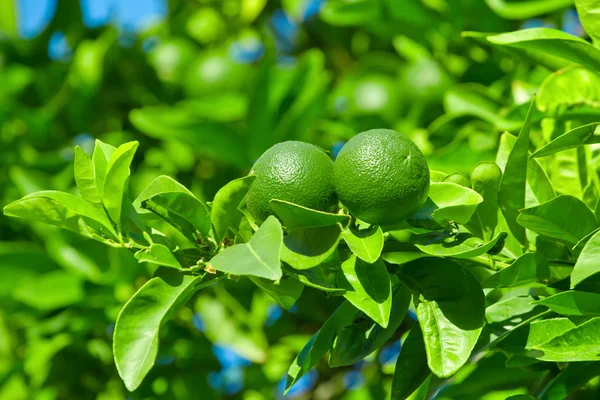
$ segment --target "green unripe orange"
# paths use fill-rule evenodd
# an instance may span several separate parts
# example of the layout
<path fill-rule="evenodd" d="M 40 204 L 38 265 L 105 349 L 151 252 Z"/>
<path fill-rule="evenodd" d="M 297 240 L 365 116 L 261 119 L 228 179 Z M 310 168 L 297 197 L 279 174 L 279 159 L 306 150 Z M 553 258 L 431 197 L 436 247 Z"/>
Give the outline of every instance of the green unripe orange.
<path fill-rule="evenodd" d="M 374 129 L 359 134 L 346 143 L 338 155 L 334 167 L 334 180 L 336 191 L 341 202 L 358 219 L 373 224 L 394 224 L 402 221 L 414 214 L 422 207 L 426 200 L 429 192 L 430 178 L 427 162 L 418 147 L 407 137 L 393 130 L 381 129 Z"/>
<path fill-rule="evenodd" d="M 248 209 L 253 217 L 260 223 L 273 213 L 269 203 L 273 199 L 285 200 L 309 208 L 324 211 L 331 211 L 338 204 L 333 183 L 333 161 L 323 150 L 314 145 L 297 141 L 288 141 L 276 144 L 263 153 L 254 165 L 251 171 L 256 177 L 247 194 L 246 201 Z"/>

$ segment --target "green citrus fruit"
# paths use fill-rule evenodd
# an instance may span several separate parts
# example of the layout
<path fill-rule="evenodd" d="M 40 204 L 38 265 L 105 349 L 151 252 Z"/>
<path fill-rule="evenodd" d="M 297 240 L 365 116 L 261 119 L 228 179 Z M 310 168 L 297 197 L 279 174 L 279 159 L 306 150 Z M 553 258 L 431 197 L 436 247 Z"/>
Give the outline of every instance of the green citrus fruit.
<path fill-rule="evenodd" d="M 246 197 L 248 209 L 257 222 L 263 222 L 272 212 L 269 202 L 273 199 L 279 199 L 317 210 L 328 211 L 336 206 L 337 202 L 333 182 L 333 161 L 325 152 L 315 145 L 296 141 L 288 141 L 274 145 L 261 155 L 254 165 L 251 171 L 256 177 Z"/>
<path fill-rule="evenodd" d="M 426 201 L 429 192 L 430 176 L 427 162 L 418 147 L 407 137 L 393 130 L 376 129 L 361 133 L 347 142 L 338 155 L 334 167 L 334 184 L 340 201 L 355 216 L 359 219 L 372 224 L 392 224 L 400 222 L 418 211 Z"/>
<path fill-rule="evenodd" d="M 214 94 L 219 94 L 225 91 L 236 91 L 241 89 L 247 81 L 248 70 L 246 66 L 240 63 L 235 62 L 229 55 L 226 49 L 218 49 L 208 50 L 203 53 L 191 63 L 187 71 L 184 87 L 185 93 L 187 97 L 199 97 Z"/>

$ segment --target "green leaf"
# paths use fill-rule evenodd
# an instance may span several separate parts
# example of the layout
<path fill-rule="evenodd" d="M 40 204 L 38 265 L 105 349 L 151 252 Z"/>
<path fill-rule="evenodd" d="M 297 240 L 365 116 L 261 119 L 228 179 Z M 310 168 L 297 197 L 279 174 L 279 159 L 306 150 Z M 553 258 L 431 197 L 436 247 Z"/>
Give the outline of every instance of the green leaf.
<path fill-rule="evenodd" d="M 434 204 L 434 208 L 432 216 L 439 224 L 444 225 L 452 221 L 462 224 L 467 223 L 483 199 L 478 193 L 468 188 L 453 183 L 443 182 L 431 183 L 429 193 L 429 197 Z"/>
<path fill-rule="evenodd" d="M 515 296 L 495 303 L 486 308 L 486 320 L 488 324 L 496 323 L 514 319 L 531 312 L 537 307 L 533 304 L 534 300 L 532 296 Z"/>
<path fill-rule="evenodd" d="M 283 221 L 283 225 L 287 228 L 288 232 L 299 229 L 314 228 L 324 227 L 334 225 L 338 223 L 345 225 L 349 219 L 349 215 L 339 214 L 333 214 L 315 210 L 282 200 L 275 199 L 270 201 L 270 205 L 277 215 Z"/>
<path fill-rule="evenodd" d="M 154 364 L 158 350 L 159 328 L 171 318 L 175 310 L 188 301 L 192 294 L 204 286 L 210 285 L 212 281 L 201 283 L 201 277 L 191 276 L 170 276 L 168 277 L 154 277 L 142 286 L 125 305 L 117 318 L 113 339 L 113 350 L 118 372 L 126 387 L 131 391 L 135 390 L 141 383 Z"/>
<path fill-rule="evenodd" d="M 571 290 L 588 278 L 600 272 L 600 263 L 597 262 L 600 258 L 600 230 L 593 235 L 585 245 L 578 258 L 571 274 Z"/>
<path fill-rule="evenodd" d="M 571 290 L 559 293 L 534 302 L 534 304 L 537 304 L 546 306 L 556 313 L 567 316 L 600 316 L 600 294 L 585 292 Z"/>
<path fill-rule="evenodd" d="M 546 28 L 533 28 L 494 35 L 467 32 L 462 35 L 469 37 L 482 38 L 490 44 L 506 49 L 523 59 L 527 59 L 553 70 L 558 70 L 573 63 L 582 65 L 594 70 L 600 69 L 600 51 L 586 41 L 556 29 Z"/>
<path fill-rule="evenodd" d="M 427 364 L 427 355 L 425 349 L 425 344 L 420 325 L 416 322 L 410 330 L 407 337 L 402 344 L 402 348 L 396 363 L 392 384 L 391 400 L 405 400 L 425 381 L 430 374 L 429 368 Z"/>
<path fill-rule="evenodd" d="M 130 165 L 139 144 L 136 140 L 119 146 L 112 154 L 108 162 L 102 194 L 102 202 L 108 214 L 115 223 L 120 225 L 121 221 L 122 209 L 124 196 L 127 192 L 127 186 L 130 173 Z"/>
<path fill-rule="evenodd" d="M 340 238 L 341 230 L 338 224 L 319 228 L 309 228 L 296 230 L 286 235 L 283 240 L 283 246 L 281 250 L 281 259 L 295 269 L 302 270 L 315 267 L 329 258 L 336 251 Z"/>
<path fill-rule="evenodd" d="M 135 253 L 135 258 L 140 262 L 146 262 L 150 263 L 182 270 L 183 268 L 179 262 L 173 254 L 169 249 L 169 248 L 161 244 L 154 243 L 146 249 L 139 251 Z"/>
<path fill-rule="evenodd" d="M 389 340 L 396 331 L 402 322 L 408 310 L 411 298 L 410 292 L 404 285 L 400 285 L 393 293 L 393 297 L 390 320 L 387 328 L 383 328 L 369 319 L 360 319 L 352 324 L 344 327 L 337 332 L 337 337 L 331 350 L 329 361 L 329 367 L 349 366 L 356 363 L 363 359 L 378 349 Z"/>
<path fill-rule="evenodd" d="M 216 194 L 212 204 L 211 213 L 211 219 L 214 229 L 215 238 L 219 243 L 227 234 L 229 228 L 237 228 L 240 219 L 242 215 L 238 208 L 249 189 L 256 176 L 250 176 L 245 177 L 233 180 L 221 188 Z"/>
<path fill-rule="evenodd" d="M 284 276 L 277 284 L 267 279 L 255 277 L 249 277 L 249 279 L 268 294 L 284 309 L 289 310 L 296 302 L 300 297 L 305 286 L 299 281 L 291 277 Z"/>
<path fill-rule="evenodd" d="M 205 238 L 208 236 L 211 226 L 211 221 L 209 211 L 205 204 L 198 200 L 194 196 L 184 192 L 172 192 L 168 193 L 160 193 L 153 196 L 149 199 L 170 212 L 179 216 L 187 221 Z"/>
<path fill-rule="evenodd" d="M 281 278 L 282 274 L 280 262 L 280 251 L 282 244 L 283 234 L 281 225 L 275 216 L 270 216 L 253 236 L 248 243 L 238 244 L 227 248 L 210 260 L 209 265 L 215 270 L 238 275 L 249 275 L 266 278 L 272 280 L 277 280 Z"/>
<path fill-rule="evenodd" d="M 588 362 L 584 363 L 573 363 L 568 365 L 567 368 L 562 370 L 559 375 L 552 380 L 544 389 L 538 398 L 541 400 L 560 400 L 569 398 L 572 393 L 583 387 L 586 383 L 600 375 L 600 363 L 596 362 Z"/>
<path fill-rule="evenodd" d="M 542 148 L 533 153 L 532 157 L 543 157 L 555 154 L 555 153 L 566 150 L 589 144 L 595 144 L 600 143 L 600 135 L 594 135 L 599 123 L 591 123 L 593 124 L 584 125 L 567 132 L 553 140 Z"/>
<path fill-rule="evenodd" d="M 514 236 L 522 245 L 526 245 L 527 241 L 524 228 L 516 222 L 519 214 L 519 210 L 525 208 L 527 168 L 530 126 L 531 126 L 531 111 L 533 107 L 533 101 L 532 101 L 524 124 L 512 150 L 508 157 L 500 185 L 498 201 L 509 228 Z"/>
<path fill-rule="evenodd" d="M 131 110 L 129 117 L 131 123 L 139 130 L 150 137 L 161 140 L 176 140 L 192 147 L 202 154 L 237 167 L 243 168 L 248 166 L 248 161 L 245 154 L 243 138 L 239 134 L 232 126 L 214 122 L 208 122 L 194 115 L 184 107 L 174 107 L 154 106 Z"/>
<path fill-rule="evenodd" d="M 529 0 L 517 2 L 512 2 L 504 0 L 486 0 L 486 4 L 498 15 L 505 19 L 524 20 L 546 14 L 571 6 L 574 0 Z"/>
<path fill-rule="evenodd" d="M 417 307 L 417 316 L 423 335 L 427 357 L 427 362 L 430 369 L 435 375 L 441 378 L 450 377 L 462 367 L 468 359 L 478 339 L 481 332 L 481 328 L 477 328 L 472 330 L 464 330 L 457 327 L 448 320 L 438 305 L 435 301 L 423 301 Z"/>
<path fill-rule="evenodd" d="M 535 351 L 536 358 L 543 361 L 562 362 L 593 361 L 600 361 L 600 335 L 597 334 L 600 329 L 600 318 L 594 318 L 555 337 L 547 342 L 532 346 Z"/>
<path fill-rule="evenodd" d="M 380 16 L 381 12 L 380 6 L 378 1 L 370 0 L 332 0 L 324 4 L 320 11 L 320 16 L 323 21 L 334 26 L 348 26 L 363 25 L 369 22 L 377 20 Z"/>
<path fill-rule="evenodd" d="M 341 236 L 347 244 L 353 254 L 362 260 L 368 263 L 374 263 L 379 259 L 384 245 L 384 238 L 382 230 L 379 226 L 374 226 L 370 228 L 358 230 L 352 227 L 342 230 Z"/>
<path fill-rule="evenodd" d="M 137 212 L 141 214 L 148 214 L 151 212 L 141 207 L 142 202 L 149 199 L 158 194 L 167 193 L 185 193 L 191 196 L 194 196 L 187 188 L 170 177 L 162 174 L 152 181 L 133 202 L 133 204 Z"/>
<path fill-rule="evenodd" d="M 516 287 L 530 284 L 536 282 L 542 282 L 550 278 L 550 271 L 547 262 L 540 257 L 536 257 L 536 253 L 525 253 L 517 259 L 509 266 L 488 277 L 482 281 L 482 287 L 487 288 Z"/>
<path fill-rule="evenodd" d="M 108 144 L 104 143 L 97 139 L 96 138 L 94 151 L 92 157 L 93 162 L 94 166 L 94 171 L 97 189 L 100 196 L 102 196 L 108 166 L 108 162 L 116 148 Z"/>
<path fill-rule="evenodd" d="M 382 254 L 382 259 L 386 262 L 399 265 L 404 264 L 409 262 L 420 258 L 429 257 L 430 255 L 422 252 L 412 251 L 403 251 L 401 252 L 391 252 Z"/>
<path fill-rule="evenodd" d="M 480 162 L 471 169 L 470 178 L 473 190 L 480 194 L 484 201 L 478 205 L 472 218 L 469 224 L 474 223 L 481 231 L 482 237 L 486 240 L 491 240 L 494 236 L 495 231 L 498 224 L 498 196 L 500 184 L 502 177 L 502 170 L 493 162 Z"/>
<path fill-rule="evenodd" d="M 13 289 L 12 296 L 18 301 L 36 309 L 47 311 L 63 308 L 82 302 L 85 298 L 84 282 L 81 278 L 69 272 L 61 270 L 56 270 L 26 280 Z"/>
<path fill-rule="evenodd" d="M 435 256 L 442 257 L 467 258 L 472 258 L 486 253 L 494 247 L 501 237 L 503 233 L 499 233 L 491 240 L 486 242 L 468 233 L 458 233 L 457 235 L 448 237 L 435 243 L 425 245 L 417 244 L 415 246 L 425 253 Z"/>
<path fill-rule="evenodd" d="M 17 0 L 8 0 L 0 3 L 0 32 L 10 36 L 18 36 Z"/>
<path fill-rule="evenodd" d="M 338 330 L 352 323 L 355 317 L 359 312 L 352 304 L 346 301 L 335 311 L 323 325 L 319 331 L 315 333 L 294 360 L 288 371 L 286 382 L 285 392 L 289 391 L 292 386 L 311 368 L 315 366 L 319 361 L 331 348 L 333 344 L 335 336 Z"/>
<path fill-rule="evenodd" d="M 175 213 L 174 213 L 158 204 L 151 198 L 143 201 L 141 205 L 144 209 L 151 211 L 152 213 L 165 221 L 173 227 L 192 243 L 197 244 L 200 238 L 198 236 L 196 232 L 196 228 L 186 219 Z M 131 206 L 132 210 L 133 206 Z"/>
<path fill-rule="evenodd" d="M 582 238 L 598 227 L 594 214 L 583 202 L 575 197 L 568 195 L 562 195 L 538 206 L 520 210 L 520 214 L 517 220 L 520 225 L 532 231 L 568 244 L 572 246 L 576 245 Z"/>
<path fill-rule="evenodd" d="M 91 158 L 78 146 L 76 146 L 74 152 L 74 177 L 80 196 L 91 204 L 98 208 L 101 208 L 101 201 L 99 193 L 97 189 L 93 163 Z"/>
<path fill-rule="evenodd" d="M 41 222 L 58 226 L 84 235 L 88 235 L 82 228 L 79 223 L 79 218 L 81 218 L 91 227 L 111 237 L 116 239 L 116 235 L 114 229 L 105 214 L 100 211 L 84 200 L 68 193 L 53 191 L 41 191 L 26 196 L 21 199 L 7 205 L 4 209 L 4 215 L 21 218 L 32 221 Z"/>
<path fill-rule="evenodd" d="M 358 309 L 362 311 L 385 329 L 388 325 L 392 303 L 392 293 L 391 282 L 385 264 L 380 260 L 371 264 L 363 261 L 352 255 L 349 259 L 342 263 L 341 269 L 343 274 L 338 274 L 338 282 L 339 286 L 347 290 L 344 297 Z"/>
<path fill-rule="evenodd" d="M 553 113 L 561 106 L 588 105 L 594 107 L 600 107 L 600 77 L 597 73 L 580 66 L 569 66 L 552 74 L 545 79 L 539 89 L 539 95 L 537 99 L 537 107 L 540 111 L 545 112 L 549 111 Z"/>
<path fill-rule="evenodd" d="M 448 320 L 462 329 L 469 330 L 481 327 L 484 323 L 485 305 L 484 294 L 479 283 L 471 271 L 448 259 L 436 258 L 422 258 L 400 266 L 398 272 L 399 278 L 411 288 L 421 293 L 426 300 L 435 301 Z"/>
<path fill-rule="evenodd" d="M 597 46 L 600 42 L 600 5 L 597 0 L 575 0 L 575 4 L 580 21 L 585 31 Z"/>
<path fill-rule="evenodd" d="M 345 289 L 338 287 L 336 281 L 337 273 L 332 273 L 327 275 L 322 267 L 318 266 L 318 267 L 302 270 L 298 270 L 286 271 L 286 273 L 293 276 L 305 285 L 322 291 L 327 293 L 340 294 L 345 293 Z"/>

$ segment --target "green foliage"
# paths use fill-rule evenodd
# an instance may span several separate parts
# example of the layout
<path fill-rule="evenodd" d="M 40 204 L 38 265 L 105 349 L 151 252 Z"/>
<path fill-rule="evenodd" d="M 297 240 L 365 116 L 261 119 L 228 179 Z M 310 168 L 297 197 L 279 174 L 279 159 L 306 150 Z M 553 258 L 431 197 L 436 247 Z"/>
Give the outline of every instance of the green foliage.
<path fill-rule="evenodd" d="M 569 0 L 502 1 L 330 0 L 313 9 L 304 1 L 169 1 L 169 16 L 130 37 L 111 25 L 90 29 L 82 23 L 78 0 L 58 1 L 56 15 L 40 35 L 28 40 L 17 38 L 19 9 L 10 1 L 0 6 L 0 197 L 5 217 L 0 222 L 0 399 L 144 399 L 241 398 L 255 400 L 295 396 L 352 399 L 584 399 L 600 397 L 600 300 L 600 232 L 599 124 L 600 57 L 597 1 L 573 1 L 589 38 L 548 27 L 519 30 L 532 16 L 557 26 L 568 20 Z M 260 160 L 265 151 L 290 140 L 316 151 L 323 163 L 307 158 L 294 167 L 305 183 L 294 198 L 285 197 L 287 165 L 273 167 L 279 178 L 264 190 L 263 215 L 258 215 L 246 201 L 261 179 Z M 367 143 L 336 178 L 341 203 L 336 204 L 330 167 L 337 167 L 367 130 L 399 136 L 410 155 L 387 143 Z M 46 54 L 51 35 L 62 31 L 73 55 L 51 61 Z M 403 202 L 399 189 L 412 185 L 416 175 L 421 179 L 417 201 Z M 406 174 L 398 167 L 407 155 L 424 158 Z M 300 201 L 308 195 L 327 198 L 325 206 Z M 222 352 L 233 352 L 244 360 L 232 367 Z M 372 219 L 362 207 L 366 196 L 378 214 Z"/>

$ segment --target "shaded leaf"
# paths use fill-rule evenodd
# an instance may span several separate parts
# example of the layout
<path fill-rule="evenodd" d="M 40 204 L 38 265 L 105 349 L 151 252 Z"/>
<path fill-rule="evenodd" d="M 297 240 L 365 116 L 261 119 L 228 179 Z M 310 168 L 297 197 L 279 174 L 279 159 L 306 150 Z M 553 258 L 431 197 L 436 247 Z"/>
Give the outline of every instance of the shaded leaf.
<path fill-rule="evenodd" d="M 286 235 L 283 240 L 283 246 L 281 250 L 281 259 L 292 267 L 299 270 L 303 270 L 314 267 L 322 263 L 330 257 L 335 251 L 340 240 L 340 236 L 341 230 L 338 224 L 319 228 L 298 229 Z"/>
<path fill-rule="evenodd" d="M 290 277 L 283 277 L 277 284 L 267 279 L 250 276 L 249 279 L 273 298 L 280 306 L 286 310 L 289 310 L 296 302 L 303 292 L 304 286 L 300 281 Z"/>
<path fill-rule="evenodd" d="M 514 261 L 511 265 L 497 272 L 483 280 L 481 284 L 484 288 L 514 287 L 526 285 L 536 282 L 542 282 L 550 278 L 551 273 L 547 262 L 540 257 L 537 257 L 535 253 L 525 253 Z"/>
<path fill-rule="evenodd" d="M 585 245 L 578 258 L 571 274 L 571 289 L 575 288 L 579 284 L 586 279 L 600 272 L 600 263 L 597 261 L 600 260 L 600 231 L 594 234 Z"/>
<path fill-rule="evenodd" d="M 219 243 L 227 234 L 228 229 L 237 227 L 242 214 L 238 211 L 238 207 L 244 198 L 256 176 L 247 176 L 242 178 L 236 179 L 223 186 L 216 194 L 211 207 L 211 219 L 214 229 L 215 238 Z"/>
<path fill-rule="evenodd" d="M 412 327 L 403 343 L 399 356 L 396 363 L 392 384 L 391 400 L 403 400 L 408 398 L 427 378 L 431 374 L 427 363 L 427 357 L 423 335 L 419 323 L 415 323 Z"/>
<path fill-rule="evenodd" d="M 324 227 L 334 225 L 338 223 L 345 225 L 349 219 L 349 215 L 335 214 L 315 210 L 282 200 L 274 199 L 269 202 L 271 207 L 282 221 L 288 232 L 299 229 Z"/>

